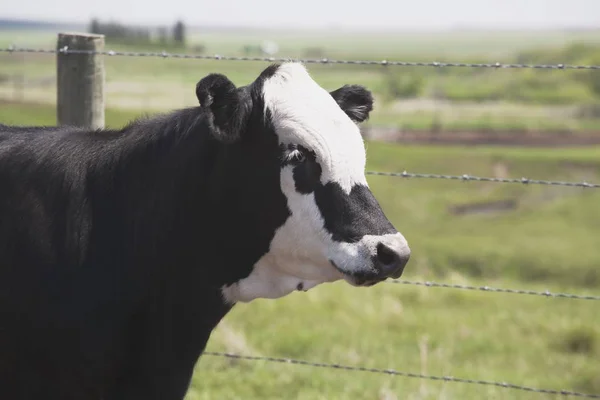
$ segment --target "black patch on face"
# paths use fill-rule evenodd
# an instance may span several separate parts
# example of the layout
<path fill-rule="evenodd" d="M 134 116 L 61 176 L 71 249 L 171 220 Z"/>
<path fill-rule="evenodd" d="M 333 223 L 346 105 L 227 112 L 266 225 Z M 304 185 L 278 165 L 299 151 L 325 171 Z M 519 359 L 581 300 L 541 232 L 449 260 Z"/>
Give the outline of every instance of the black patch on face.
<path fill-rule="evenodd" d="M 322 170 L 320 165 L 316 160 L 316 155 L 314 151 L 311 151 L 300 145 L 288 145 L 285 151 L 284 149 L 282 166 L 293 165 L 293 175 L 296 191 L 303 194 L 308 194 L 314 192 L 318 185 L 320 185 L 320 181 Z"/>
<path fill-rule="evenodd" d="M 291 144 L 286 146 L 281 146 L 282 156 L 282 167 L 293 165 L 293 175 L 296 192 L 303 194 L 314 193 L 317 205 L 325 222 L 325 229 L 332 234 L 333 241 L 356 243 L 365 235 L 380 235 L 397 233 L 397 231 L 385 216 L 379 204 L 368 187 L 364 185 L 355 185 L 349 194 L 346 194 L 338 183 L 332 182 L 322 185 L 321 180 L 322 169 L 316 158 L 316 153 L 300 145 Z"/>
<path fill-rule="evenodd" d="M 315 191 L 315 199 L 318 207 L 324 219 L 326 230 L 331 233 L 334 241 L 356 243 L 365 235 L 375 235 L 394 234 L 398 232 L 385 216 L 379 204 L 368 187 L 364 185 L 355 185 L 349 194 L 345 193 L 337 182 L 330 182 L 325 185 L 318 185 Z"/>

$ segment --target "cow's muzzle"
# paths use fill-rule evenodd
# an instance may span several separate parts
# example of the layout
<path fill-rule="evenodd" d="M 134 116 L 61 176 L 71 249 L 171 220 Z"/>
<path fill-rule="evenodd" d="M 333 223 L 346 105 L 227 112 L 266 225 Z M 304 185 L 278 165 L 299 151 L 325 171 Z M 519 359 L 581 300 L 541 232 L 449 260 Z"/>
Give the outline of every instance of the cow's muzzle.
<path fill-rule="evenodd" d="M 364 251 L 368 249 L 369 256 L 364 261 L 364 265 L 347 268 L 341 265 L 336 264 L 335 260 L 330 260 L 334 267 L 343 274 L 346 281 L 355 286 L 370 286 L 390 278 L 397 279 L 401 276 L 410 258 L 411 252 L 405 239 L 400 233 L 380 236 L 372 236 L 364 238 L 362 242 L 363 250 L 357 253 L 364 255 Z"/>

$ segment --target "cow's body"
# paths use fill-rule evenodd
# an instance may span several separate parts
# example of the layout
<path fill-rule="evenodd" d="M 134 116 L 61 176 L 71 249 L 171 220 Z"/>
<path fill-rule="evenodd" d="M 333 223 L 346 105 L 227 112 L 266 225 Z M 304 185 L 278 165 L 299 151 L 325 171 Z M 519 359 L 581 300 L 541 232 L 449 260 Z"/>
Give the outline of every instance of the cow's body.
<path fill-rule="evenodd" d="M 228 248 L 234 229 L 242 247 L 246 241 L 259 245 L 259 238 L 244 232 L 244 221 L 235 219 L 235 212 L 215 213 L 229 203 L 227 185 L 218 176 L 230 152 L 207 134 L 207 127 L 195 110 L 186 110 L 169 116 L 137 123 L 123 132 L 89 132 L 72 129 L 3 129 L 0 145 L 0 316 L 0 398 L 55 398 L 74 399 L 97 398 L 162 398 L 181 397 L 183 393 L 172 393 L 170 385 L 185 388 L 192 368 L 212 329 L 228 309 L 221 299 L 220 287 L 228 281 L 226 262 L 250 267 L 257 256 Z M 120 391 L 118 378 L 137 391 L 126 395 Z M 177 121 L 188 128 L 197 120 L 198 129 L 174 129 Z M 100 391 L 101 387 L 113 388 L 118 395 Z M 139 381 L 140 385 L 131 385 L 131 379 Z"/>
<path fill-rule="evenodd" d="M 197 93 L 202 106 L 135 122 L 119 131 L 90 131 L 74 128 L 19 128 L 0 125 L 0 399 L 176 399 L 184 397 L 195 364 L 216 324 L 236 302 L 262 297 L 278 298 L 296 289 L 307 289 L 320 283 L 344 278 L 355 284 L 372 284 L 392 274 L 372 267 L 364 277 L 350 254 L 372 251 L 371 257 L 391 263 L 390 252 L 380 253 L 381 242 L 394 249 L 397 234 L 389 222 L 375 223 L 383 215 L 365 186 L 338 175 L 344 170 L 319 165 L 315 160 L 321 156 L 306 150 L 319 174 L 306 178 L 308 164 L 298 164 L 295 150 L 285 151 L 285 146 L 304 149 L 306 140 L 296 147 L 282 138 L 281 129 L 273 119 L 286 110 L 284 103 L 268 105 L 281 99 L 274 88 L 275 101 L 264 94 L 265 81 L 277 76 L 277 67 L 270 67 L 250 86 L 235 91 L 239 102 L 227 107 L 233 92 L 229 83 L 219 76 L 199 82 Z M 328 193 L 352 196 L 358 189 L 360 200 L 335 218 L 325 218 L 325 226 L 312 233 L 310 225 L 300 226 L 293 218 L 335 208 Z M 361 211 L 372 218 L 359 217 L 367 232 L 358 233 L 339 222 Z M 322 260 L 316 248 L 329 240 L 340 245 Z M 314 237 L 306 244 L 296 242 L 297 249 L 288 249 L 296 234 Z M 346 109 L 340 120 L 349 125 L 353 110 Z M 296 186 L 290 190 L 285 170 Z M 408 249 L 395 251 L 408 259 Z M 289 190 L 300 193 L 295 201 Z M 320 184 L 335 180 L 336 185 Z M 399 264 L 393 261 L 395 275 Z"/>

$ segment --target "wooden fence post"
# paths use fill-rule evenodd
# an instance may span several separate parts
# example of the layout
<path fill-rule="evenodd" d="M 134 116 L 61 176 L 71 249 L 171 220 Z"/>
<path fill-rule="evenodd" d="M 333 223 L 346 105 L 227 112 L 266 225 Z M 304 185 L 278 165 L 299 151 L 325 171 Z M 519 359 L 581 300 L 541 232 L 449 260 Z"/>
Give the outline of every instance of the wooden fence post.
<path fill-rule="evenodd" d="M 97 129 L 103 128 L 105 124 L 104 95 L 104 84 L 105 76 L 103 55 L 93 54 L 75 54 L 61 53 L 63 49 L 71 50 L 104 51 L 104 35 L 99 35 L 83 33 L 59 33 L 57 44 L 57 124 Z"/>

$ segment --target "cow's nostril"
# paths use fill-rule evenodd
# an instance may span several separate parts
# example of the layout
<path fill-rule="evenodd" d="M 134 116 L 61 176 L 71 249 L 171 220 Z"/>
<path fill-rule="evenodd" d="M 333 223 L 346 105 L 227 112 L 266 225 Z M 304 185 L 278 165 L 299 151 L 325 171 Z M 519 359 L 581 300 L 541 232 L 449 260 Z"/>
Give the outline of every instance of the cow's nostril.
<path fill-rule="evenodd" d="M 399 259 L 399 255 L 393 250 L 388 247 L 382 243 L 377 244 L 377 258 L 378 262 L 384 266 L 389 266 L 397 263 Z"/>
<path fill-rule="evenodd" d="M 396 278 L 400 277 L 410 257 L 410 253 L 406 253 L 402 251 L 397 251 L 383 243 L 379 243 L 377 246 L 377 253 L 375 259 L 376 268 L 381 275 L 385 277 L 390 277 Z"/>

